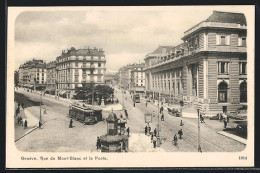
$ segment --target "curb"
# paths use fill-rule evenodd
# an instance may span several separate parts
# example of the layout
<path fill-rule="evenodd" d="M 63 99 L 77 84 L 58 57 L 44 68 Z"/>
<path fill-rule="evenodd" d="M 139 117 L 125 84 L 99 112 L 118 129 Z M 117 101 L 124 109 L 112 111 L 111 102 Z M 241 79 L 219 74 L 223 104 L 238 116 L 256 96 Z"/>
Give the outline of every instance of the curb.
<path fill-rule="evenodd" d="M 30 131 L 24 134 L 24 135 L 14 141 L 16 142 L 21 139 L 35 130 L 39 128 L 37 126 L 35 127 Z"/>
<path fill-rule="evenodd" d="M 228 133 L 222 131 L 218 131 L 217 133 L 227 137 L 234 140 L 244 144 L 246 145 L 247 143 L 246 142 L 247 140 L 240 137 L 236 136 L 232 134 L 228 134 Z M 235 138 L 231 137 L 234 136 L 235 136 Z"/>

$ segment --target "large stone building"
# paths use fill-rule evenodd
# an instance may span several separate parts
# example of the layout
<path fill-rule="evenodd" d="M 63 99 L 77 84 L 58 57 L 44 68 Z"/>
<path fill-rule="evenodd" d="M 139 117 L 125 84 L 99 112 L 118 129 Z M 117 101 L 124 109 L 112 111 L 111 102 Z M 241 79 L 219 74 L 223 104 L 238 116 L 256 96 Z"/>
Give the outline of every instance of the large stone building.
<path fill-rule="evenodd" d="M 100 84 L 104 84 L 104 74 L 106 70 L 106 61 L 103 49 L 79 49 L 77 50 L 73 47 L 67 51 L 63 50 L 61 56 L 56 58 L 57 80 L 57 85 L 59 90 L 73 90 L 78 87 L 82 87 L 83 84 L 89 83 Z"/>
<path fill-rule="evenodd" d="M 20 85 L 25 87 L 36 88 L 40 87 L 44 88 L 46 84 L 47 73 L 46 72 L 46 63 L 42 61 L 44 60 L 38 60 L 34 59 L 24 63 L 24 64 L 19 67 L 19 83 Z"/>
<path fill-rule="evenodd" d="M 169 100 L 177 101 L 182 100 L 187 104 L 196 105 L 205 112 L 218 112 L 224 110 L 233 111 L 247 103 L 247 47 L 246 43 L 247 33 L 247 24 L 244 14 L 214 11 L 212 15 L 205 20 L 184 32 L 183 43 L 174 47 L 164 55 L 158 55 L 148 54 L 145 59 L 146 67 L 146 87 L 147 95 L 157 100 L 159 95 Z"/>

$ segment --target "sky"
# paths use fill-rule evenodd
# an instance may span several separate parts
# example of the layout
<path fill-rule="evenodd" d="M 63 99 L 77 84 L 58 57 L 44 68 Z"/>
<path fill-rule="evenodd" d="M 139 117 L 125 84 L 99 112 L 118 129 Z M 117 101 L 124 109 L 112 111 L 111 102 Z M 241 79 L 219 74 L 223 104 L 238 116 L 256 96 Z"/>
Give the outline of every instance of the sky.
<path fill-rule="evenodd" d="M 105 52 L 107 62 L 106 65 L 108 72 L 115 72 L 121 67 L 127 64 L 132 63 L 144 62 L 145 56 L 155 50 L 159 45 L 164 46 L 175 46 L 183 42 L 181 39 L 184 35 L 185 31 L 202 21 L 206 19 L 212 14 L 213 10 L 244 13 L 246 15 L 246 8 L 239 6 L 185 6 L 187 7 L 175 6 L 160 7 L 79 7 L 63 8 L 47 7 L 35 10 L 31 7 L 31 11 L 25 11 L 19 14 L 15 22 L 15 70 L 24 62 L 33 58 L 42 59 L 47 62 L 53 61 L 57 57 L 61 55 L 62 50 L 66 50 L 75 47 L 76 49 L 87 48 L 102 48 Z"/>

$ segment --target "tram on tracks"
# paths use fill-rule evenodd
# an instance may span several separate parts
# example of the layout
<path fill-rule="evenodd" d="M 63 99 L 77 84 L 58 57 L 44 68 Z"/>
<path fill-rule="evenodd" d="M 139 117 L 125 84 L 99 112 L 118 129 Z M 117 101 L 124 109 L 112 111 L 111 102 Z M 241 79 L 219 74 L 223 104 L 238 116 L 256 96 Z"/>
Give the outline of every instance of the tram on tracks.
<path fill-rule="evenodd" d="M 82 124 L 90 125 L 98 123 L 98 122 L 103 120 L 102 117 L 102 110 L 99 106 L 95 106 L 87 105 L 84 103 L 74 103 L 70 105 L 69 110 L 69 117 L 74 119 L 78 121 L 84 123 Z"/>

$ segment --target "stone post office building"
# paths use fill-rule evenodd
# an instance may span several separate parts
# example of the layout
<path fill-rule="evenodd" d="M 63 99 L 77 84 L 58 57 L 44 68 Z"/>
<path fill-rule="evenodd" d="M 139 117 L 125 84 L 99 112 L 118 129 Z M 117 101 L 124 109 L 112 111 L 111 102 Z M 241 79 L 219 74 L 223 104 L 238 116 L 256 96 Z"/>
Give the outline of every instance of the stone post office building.
<path fill-rule="evenodd" d="M 159 93 L 162 98 L 165 98 L 166 102 L 177 102 L 182 100 L 187 104 L 195 105 L 205 112 L 219 112 L 226 108 L 229 111 L 234 111 L 247 104 L 247 46 L 246 42 L 247 34 L 247 25 L 245 16 L 241 13 L 234 13 L 213 11 L 213 14 L 203 21 L 184 32 L 183 43 L 175 47 L 169 46 L 159 46 L 153 53 L 149 54 L 145 57 L 146 87 L 146 93 L 151 99 L 159 99 Z"/>

